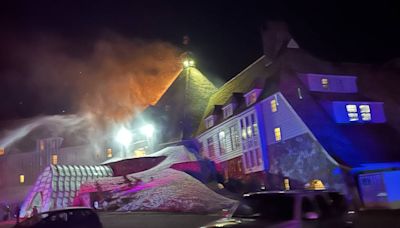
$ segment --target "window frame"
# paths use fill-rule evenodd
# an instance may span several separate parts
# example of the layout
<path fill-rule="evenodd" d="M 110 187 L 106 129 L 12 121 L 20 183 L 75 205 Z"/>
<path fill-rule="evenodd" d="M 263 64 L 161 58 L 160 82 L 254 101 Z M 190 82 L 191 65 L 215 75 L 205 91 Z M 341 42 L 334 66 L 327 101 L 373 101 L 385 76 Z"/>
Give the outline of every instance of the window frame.
<path fill-rule="evenodd" d="M 209 137 L 205 140 L 207 140 L 207 146 L 208 156 L 211 158 L 215 158 L 216 156 L 215 152 L 215 148 L 214 144 L 215 144 L 213 137 L 211 137 L 213 136 Z"/>
<path fill-rule="evenodd" d="M 222 108 L 223 112 L 223 118 L 226 119 L 231 116 L 233 115 L 233 104 L 229 104 Z"/>
<path fill-rule="evenodd" d="M 205 124 L 207 129 L 208 129 L 214 126 L 215 122 L 214 124 L 214 115 L 212 115 L 208 116 L 205 120 Z"/>

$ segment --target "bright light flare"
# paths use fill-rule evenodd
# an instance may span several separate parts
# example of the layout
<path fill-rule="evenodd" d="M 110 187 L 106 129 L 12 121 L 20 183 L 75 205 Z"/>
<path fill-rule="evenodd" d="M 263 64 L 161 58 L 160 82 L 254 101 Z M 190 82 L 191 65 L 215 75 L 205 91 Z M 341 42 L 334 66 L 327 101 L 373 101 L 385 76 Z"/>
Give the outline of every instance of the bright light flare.
<path fill-rule="evenodd" d="M 140 132 L 147 137 L 152 137 L 152 136 L 154 132 L 154 126 L 150 124 L 148 124 L 140 128 Z"/>
<path fill-rule="evenodd" d="M 129 146 L 132 141 L 133 137 L 133 135 L 130 131 L 123 127 L 122 127 L 117 134 L 115 140 L 116 138 L 116 141 L 125 146 Z"/>
<path fill-rule="evenodd" d="M 194 60 L 190 59 L 187 59 L 183 61 L 183 64 L 184 68 L 193 67 L 195 66 L 195 64 Z"/>

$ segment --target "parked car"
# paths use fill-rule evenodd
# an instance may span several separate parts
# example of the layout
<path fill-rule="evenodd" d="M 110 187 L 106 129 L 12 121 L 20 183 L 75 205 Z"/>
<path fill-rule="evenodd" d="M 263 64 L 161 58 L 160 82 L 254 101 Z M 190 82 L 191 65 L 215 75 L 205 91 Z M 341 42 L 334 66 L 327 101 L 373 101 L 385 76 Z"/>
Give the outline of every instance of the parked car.
<path fill-rule="evenodd" d="M 289 227 L 322 227 L 327 228 L 332 227 L 336 228 L 352 226 L 352 211 L 348 211 L 348 205 L 344 196 L 338 192 L 322 191 L 275 191 L 273 192 L 258 192 L 245 194 L 242 201 L 235 206 L 227 217 L 205 225 L 203 228 L 219 227 Z"/>
<path fill-rule="evenodd" d="M 20 223 L 15 225 L 14 228 L 51 228 L 49 227 L 58 228 L 68 228 L 72 227 L 81 228 L 102 228 L 102 225 L 98 216 L 95 211 L 91 208 L 81 207 L 73 207 L 69 208 L 57 210 L 40 213 L 37 215 L 29 218 Z"/>

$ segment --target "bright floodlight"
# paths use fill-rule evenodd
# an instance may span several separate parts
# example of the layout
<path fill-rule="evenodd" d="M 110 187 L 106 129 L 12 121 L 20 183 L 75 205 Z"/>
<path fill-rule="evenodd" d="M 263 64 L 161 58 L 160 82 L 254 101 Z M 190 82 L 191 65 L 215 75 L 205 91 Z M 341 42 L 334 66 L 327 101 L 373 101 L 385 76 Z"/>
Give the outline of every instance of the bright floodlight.
<path fill-rule="evenodd" d="M 184 60 L 183 63 L 184 68 L 193 67 L 195 66 L 195 63 L 193 59 L 188 58 Z"/>
<path fill-rule="evenodd" d="M 127 128 L 122 127 L 119 131 L 116 136 L 116 141 L 125 146 L 128 146 L 132 141 L 133 136 L 131 132 L 126 129 Z"/>
<path fill-rule="evenodd" d="M 153 134 L 154 130 L 154 126 L 150 124 L 146 124 L 148 125 L 143 126 L 140 130 L 142 134 L 143 134 L 147 137 L 151 137 Z"/>

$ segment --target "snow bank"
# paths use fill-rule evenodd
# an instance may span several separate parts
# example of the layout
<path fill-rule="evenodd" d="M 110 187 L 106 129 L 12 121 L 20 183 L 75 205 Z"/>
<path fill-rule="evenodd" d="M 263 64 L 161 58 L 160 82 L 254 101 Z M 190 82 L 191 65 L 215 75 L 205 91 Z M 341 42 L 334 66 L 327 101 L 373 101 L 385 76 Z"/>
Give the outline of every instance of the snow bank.
<path fill-rule="evenodd" d="M 211 213 L 219 211 L 225 208 L 229 208 L 237 202 L 233 200 L 222 196 L 213 191 L 196 179 L 184 172 L 169 168 L 175 164 L 191 162 L 197 160 L 194 154 L 190 153 L 184 146 L 176 146 L 167 148 L 152 154 L 151 157 L 162 156 L 167 156 L 164 160 L 156 166 L 144 171 L 123 176 L 102 178 L 89 181 L 82 185 L 76 198 L 75 202 L 86 202 L 84 198 L 90 193 L 98 192 L 100 202 L 105 200 L 104 208 L 109 211 L 172 211 L 202 213 Z M 87 207 L 92 205 L 83 205 Z"/>
<path fill-rule="evenodd" d="M 142 178 L 142 182 L 129 189 L 114 193 L 112 197 L 118 199 L 111 201 L 109 207 L 112 208 L 117 208 L 116 211 L 149 211 L 147 210 L 191 212 L 202 213 L 209 213 L 219 211 L 225 208 L 230 208 L 236 201 L 224 197 L 212 191 L 199 181 L 187 174 L 183 172 L 171 169 L 167 169 L 150 176 L 145 175 L 139 176 Z"/>

